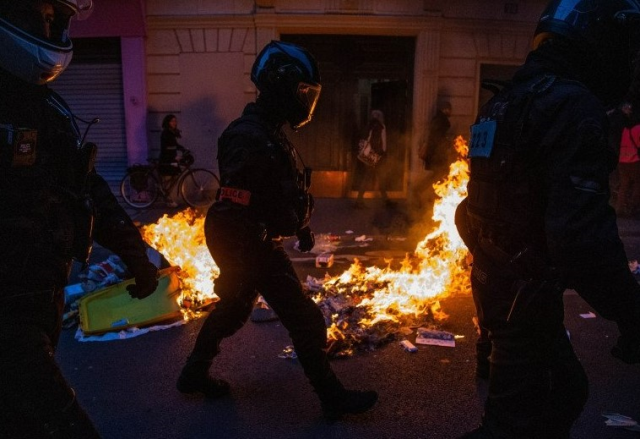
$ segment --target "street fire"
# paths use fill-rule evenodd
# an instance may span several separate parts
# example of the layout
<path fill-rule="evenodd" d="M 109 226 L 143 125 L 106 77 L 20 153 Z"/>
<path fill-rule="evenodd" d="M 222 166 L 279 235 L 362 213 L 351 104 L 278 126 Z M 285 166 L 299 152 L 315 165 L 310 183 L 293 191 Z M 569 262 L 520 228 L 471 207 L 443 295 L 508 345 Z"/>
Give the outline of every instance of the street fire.
<path fill-rule="evenodd" d="M 181 293 L 178 300 L 185 319 L 196 317 L 199 309 L 217 299 L 213 291 L 214 287 L 214 280 L 219 274 L 219 269 L 213 260 L 205 243 L 204 228 L 204 217 L 199 215 L 193 210 L 188 209 L 171 217 L 165 214 L 157 223 L 143 226 L 141 231 L 144 240 L 152 247 L 159 251 L 171 265 L 180 267 L 179 277 L 181 281 Z"/>
<path fill-rule="evenodd" d="M 407 255 L 398 270 L 391 269 L 390 262 L 386 268 L 364 267 L 357 261 L 342 275 L 324 280 L 322 287 L 315 298 L 323 312 L 329 328 L 330 352 L 335 356 L 350 355 L 355 348 L 372 349 L 411 328 L 433 324 L 447 317 L 440 307 L 439 300 L 452 294 L 469 292 L 466 257 L 468 252 L 454 225 L 455 209 L 466 195 L 466 184 L 469 177 L 466 157 L 469 147 L 460 135 L 455 141 L 455 147 L 460 158 L 451 164 L 448 177 L 434 186 L 438 198 L 435 203 L 433 218 L 438 226 L 420 242 L 412 255 Z"/>
<path fill-rule="evenodd" d="M 383 269 L 375 266 L 364 267 L 357 259 L 350 268 L 339 276 L 306 282 L 309 289 L 314 292 L 314 299 L 323 312 L 327 323 L 331 356 L 349 355 L 356 349 L 372 349 L 395 338 L 404 331 L 420 326 L 431 325 L 447 317 L 440 307 L 439 300 L 456 293 L 469 293 L 466 257 L 467 251 L 455 228 L 454 217 L 456 207 L 466 195 L 466 184 L 468 180 L 468 165 L 465 159 L 468 149 L 465 141 L 460 135 L 454 142 L 460 158 L 451 164 L 448 177 L 434 186 L 439 199 L 435 201 L 433 219 L 438 226 L 420 242 L 413 253 L 405 257 L 398 269 L 391 269 L 391 259 Z M 209 254 L 204 237 L 204 218 L 189 209 L 170 218 L 166 215 L 155 224 L 143 227 L 142 231 L 145 241 L 162 253 L 169 263 L 182 268 L 179 276 L 183 284 L 183 289 L 179 302 L 185 313 L 185 318 L 193 317 L 193 310 L 218 298 L 214 293 L 214 282 L 219 274 L 219 269 Z"/>

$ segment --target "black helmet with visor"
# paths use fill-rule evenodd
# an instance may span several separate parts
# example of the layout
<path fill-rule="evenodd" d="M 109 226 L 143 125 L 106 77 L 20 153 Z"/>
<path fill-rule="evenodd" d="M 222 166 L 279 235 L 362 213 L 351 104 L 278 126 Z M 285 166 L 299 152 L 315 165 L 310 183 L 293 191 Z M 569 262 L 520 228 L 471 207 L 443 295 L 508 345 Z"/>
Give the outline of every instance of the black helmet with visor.
<path fill-rule="evenodd" d="M 251 79 L 262 95 L 269 99 L 273 99 L 286 120 L 293 129 L 297 129 L 311 121 L 321 91 L 320 78 L 317 62 L 307 50 L 295 44 L 278 41 L 270 41 L 258 55 L 252 68 Z"/>
<path fill-rule="evenodd" d="M 606 82 L 607 100 L 617 100 L 622 98 L 628 91 L 640 54 L 640 0 L 552 0 L 543 11 L 536 30 L 533 44 L 535 49 L 546 39 L 555 35 L 560 35 L 579 47 L 595 61 L 593 66 L 599 74 L 600 80 Z"/>
<path fill-rule="evenodd" d="M 72 18 L 81 19 L 87 18 L 92 10 L 92 0 L 0 0 L 0 67 L 27 82 L 40 85 L 52 81 L 63 72 L 71 60 L 73 53 L 73 47 L 69 34 L 69 26 Z"/>

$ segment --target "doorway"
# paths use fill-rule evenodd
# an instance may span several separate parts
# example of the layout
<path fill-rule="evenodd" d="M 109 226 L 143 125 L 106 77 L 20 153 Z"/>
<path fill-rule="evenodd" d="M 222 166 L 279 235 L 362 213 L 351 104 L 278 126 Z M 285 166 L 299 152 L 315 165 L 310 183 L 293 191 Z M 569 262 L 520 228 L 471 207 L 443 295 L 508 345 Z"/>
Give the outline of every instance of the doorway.
<path fill-rule="evenodd" d="M 370 111 L 376 107 L 384 112 L 388 139 L 389 169 L 386 173 L 390 176 L 388 187 L 390 197 L 403 198 L 406 194 L 411 131 L 412 92 L 415 46 L 415 37 L 362 36 L 358 35 L 315 35 L 283 34 L 281 40 L 301 45 L 310 51 L 319 63 L 322 82 L 321 96 L 312 122 L 298 132 L 290 134 L 290 139 L 298 150 L 305 164 L 314 170 L 312 189 L 316 197 L 355 197 L 354 184 L 359 167 L 356 157 L 358 142 L 366 130 Z M 378 196 L 372 192 L 366 196 Z"/>

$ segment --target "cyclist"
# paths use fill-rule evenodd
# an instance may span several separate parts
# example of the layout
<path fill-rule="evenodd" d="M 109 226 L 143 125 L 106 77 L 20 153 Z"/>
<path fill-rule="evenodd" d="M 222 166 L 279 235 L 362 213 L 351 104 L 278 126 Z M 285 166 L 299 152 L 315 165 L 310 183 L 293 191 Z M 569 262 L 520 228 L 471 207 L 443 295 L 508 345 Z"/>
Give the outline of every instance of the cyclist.
<path fill-rule="evenodd" d="M 178 157 L 178 151 L 184 152 L 185 148 L 178 141 L 181 136 L 181 131 L 178 127 L 177 117 L 173 114 L 169 114 L 164 117 L 162 124 L 161 147 L 159 161 L 159 172 L 163 175 L 177 175 L 181 173 Z"/>

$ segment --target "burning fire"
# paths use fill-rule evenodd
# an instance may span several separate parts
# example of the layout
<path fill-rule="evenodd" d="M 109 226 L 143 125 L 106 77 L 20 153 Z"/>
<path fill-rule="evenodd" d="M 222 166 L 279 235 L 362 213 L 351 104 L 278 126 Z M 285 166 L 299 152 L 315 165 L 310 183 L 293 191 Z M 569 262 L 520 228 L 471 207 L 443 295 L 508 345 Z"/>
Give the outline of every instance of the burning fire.
<path fill-rule="evenodd" d="M 165 214 L 156 224 L 147 225 L 142 227 L 142 237 L 152 247 L 159 251 L 171 265 L 180 267 L 179 277 L 181 281 L 181 293 L 178 299 L 185 319 L 194 318 L 198 309 L 217 299 L 213 291 L 214 287 L 214 279 L 219 276 L 219 269 L 212 258 L 205 243 L 204 228 L 204 218 L 190 208 L 171 217 Z"/>
<path fill-rule="evenodd" d="M 435 201 L 433 218 L 438 226 L 418 244 L 413 254 L 406 256 L 399 270 L 392 270 L 389 265 L 385 268 L 364 267 L 357 261 L 342 275 L 324 280 L 321 291 L 316 295 L 315 300 L 324 312 L 328 325 L 328 336 L 333 347 L 329 350 L 339 355 L 348 355 L 357 346 L 373 347 L 393 337 L 404 328 L 424 325 L 435 320 L 443 320 L 448 316 L 440 309 L 439 299 L 455 293 L 468 293 L 470 288 L 468 278 L 467 249 L 457 231 L 454 221 L 456 207 L 466 195 L 466 185 L 469 178 L 468 162 L 464 159 L 469 150 L 463 137 L 457 136 L 454 146 L 460 158 L 450 165 L 449 175 L 444 181 L 435 183 L 434 188 L 439 198 Z"/>
<path fill-rule="evenodd" d="M 393 270 L 389 259 L 385 268 L 365 267 L 357 260 L 348 270 L 336 277 L 328 277 L 315 283 L 316 288 L 308 287 L 316 292 L 314 299 L 325 315 L 333 355 L 348 355 L 358 346 L 373 347 L 394 338 L 403 328 L 421 326 L 447 317 L 440 307 L 439 299 L 458 293 L 469 293 L 467 250 L 457 232 L 454 222 L 455 209 L 466 195 L 466 184 L 469 177 L 466 157 L 468 150 L 465 140 L 460 136 L 455 141 L 455 148 L 460 158 L 450 165 L 449 176 L 443 181 L 435 184 L 434 188 L 439 198 L 435 201 L 433 218 L 437 225 L 417 246 L 413 254 L 406 256 L 398 270 Z M 166 215 L 155 224 L 146 226 L 142 230 L 145 241 L 162 253 L 168 262 L 181 268 L 180 277 L 184 285 L 179 301 L 185 311 L 185 318 L 193 316 L 192 310 L 217 298 L 213 291 L 214 282 L 219 274 L 219 269 L 209 254 L 204 237 L 204 218 L 189 209 L 170 218 Z"/>

